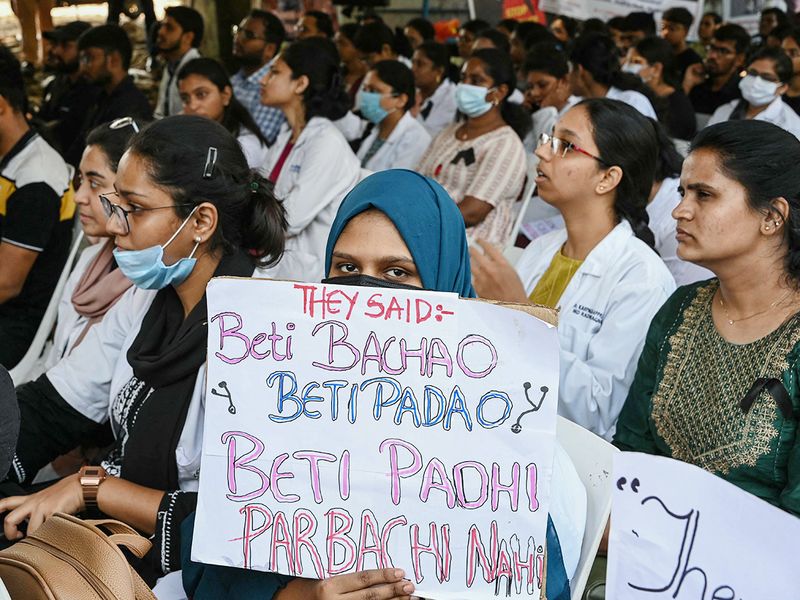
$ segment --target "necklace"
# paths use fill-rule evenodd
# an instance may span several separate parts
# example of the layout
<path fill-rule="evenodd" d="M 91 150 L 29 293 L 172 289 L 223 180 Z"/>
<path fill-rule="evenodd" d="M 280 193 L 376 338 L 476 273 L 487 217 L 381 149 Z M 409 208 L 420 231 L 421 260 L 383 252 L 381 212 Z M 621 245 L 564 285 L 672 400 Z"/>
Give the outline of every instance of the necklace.
<path fill-rule="evenodd" d="M 790 290 L 780 298 L 772 303 L 765 309 L 744 317 L 742 317 L 736 320 L 732 319 L 724 303 L 721 290 L 719 292 L 719 301 L 728 323 L 732 326 L 739 322 L 767 313 L 784 301 L 792 292 L 792 290 Z"/>

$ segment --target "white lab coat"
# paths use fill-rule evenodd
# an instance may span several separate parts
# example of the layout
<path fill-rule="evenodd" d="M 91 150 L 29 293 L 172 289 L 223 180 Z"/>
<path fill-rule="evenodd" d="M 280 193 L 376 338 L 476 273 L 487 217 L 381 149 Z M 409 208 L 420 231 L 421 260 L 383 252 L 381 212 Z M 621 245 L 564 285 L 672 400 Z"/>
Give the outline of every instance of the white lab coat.
<path fill-rule="evenodd" d="M 265 144 L 251 131 L 243 127 L 239 131 L 237 139 L 242 149 L 247 161 L 248 165 L 251 169 L 260 170 L 266 163 L 269 147 Z"/>
<path fill-rule="evenodd" d="M 430 144 L 431 138 L 426 130 L 410 113 L 406 112 L 380 148 L 363 167 L 374 172 L 390 169 L 414 169 Z M 358 152 L 358 159 L 362 162 L 379 133 L 379 127 L 375 126 L 370 134 L 361 145 Z"/>
<path fill-rule="evenodd" d="M 193 59 L 201 57 L 200 51 L 195 48 L 191 48 L 180 60 L 174 72 L 171 74 L 168 68 L 164 68 L 161 81 L 159 85 L 159 91 L 154 116 L 157 119 L 182 113 L 183 107 L 178 88 L 178 74 L 181 68 L 188 62 Z M 169 107 L 169 112 L 167 113 L 166 107 L 167 103 Z"/>
<path fill-rule="evenodd" d="M 457 109 L 457 105 L 455 95 L 456 84 L 445 78 L 432 95 L 432 96 L 422 102 L 417 120 L 424 126 L 433 139 L 439 132 L 455 120 Z M 432 105 L 427 117 L 423 117 L 423 114 L 431 104 Z"/>
<path fill-rule="evenodd" d="M 655 235 L 656 249 L 667 267 L 672 274 L 678 286 L 686 285 L 715 277 L 713 273 L 705 268 L 687 261 L 682 260 L 677 256 L 676 221 L 671 214 L 681 199 L 678 188 L 680 182 L 678 178 L 666 178 L 662 182 L 656 195 L 646 208 L 649 218 L 649 226 Z"/>
<path fill-rule="evenodd" d="M 800 116 L 787 104 L 783 101 L 782 97 L 778 96 L 767 107 L 767 108 L 754 117 L 754 120 L 760 120 L 775 124 L 800 139 Z M 717 108 L 707 123 L 708 126 L 729 120 L 732 113 L 741 99 L 736 99 Z"/>
<path fill-rule="evenodd" d="M 653 119 L 657 119 L 655 111 L 649 99 L 641 93 L 634 90 L 622 90 L 613 86 L 609 88 L 605 98 L 621 101 L 631 106 L 636 109 L 645 116 Z"/>
<path fill-rule="evenodd" d="M 651 319 L 675 288 L 675 283 L 667 268 L 655 252 L 635 237 L 630 224 L 623 219 L 589 254 L 575 274 L 558 302 L 560 311 L 558 329 L 560 343 L 559 414 L 609 440 L 613 437 L 617 420 L 632 382 L 638 360 Z M 567 239 L 567 230 L 557 230 L 536 239 L 525 250 L 515 267 L 529 295 Z"/>
<path fill-rule="evenodd" d="M 265 276 L 317 282 L 323 278 L 325 249 L 330 228 L 343 198 L 360 179 L 360 164 L 344 137 L 330 120 L 320 117 L 313 117 L 303 130 L 287 158 L 275 185 L 276 196 L 284 202 L 288 223 L 286 250 L 284 256 L 277 265 L 261 272 Z M 270 175 L 293 131 L 285 125 L 269 152 L 263 172 Z"/>

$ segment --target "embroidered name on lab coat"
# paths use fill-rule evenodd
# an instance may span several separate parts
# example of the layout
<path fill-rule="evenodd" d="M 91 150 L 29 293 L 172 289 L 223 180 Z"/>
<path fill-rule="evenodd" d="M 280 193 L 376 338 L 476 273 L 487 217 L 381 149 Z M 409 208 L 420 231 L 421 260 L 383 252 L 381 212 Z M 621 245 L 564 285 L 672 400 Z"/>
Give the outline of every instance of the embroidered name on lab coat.
<path fill-rule="evenodd" d="M 586 318 L 595 322 L 599 324 L 602 324 L 604 317 L 604 313 L 580 304 L 575 304 L 572 309 L 573 314 Z"/>

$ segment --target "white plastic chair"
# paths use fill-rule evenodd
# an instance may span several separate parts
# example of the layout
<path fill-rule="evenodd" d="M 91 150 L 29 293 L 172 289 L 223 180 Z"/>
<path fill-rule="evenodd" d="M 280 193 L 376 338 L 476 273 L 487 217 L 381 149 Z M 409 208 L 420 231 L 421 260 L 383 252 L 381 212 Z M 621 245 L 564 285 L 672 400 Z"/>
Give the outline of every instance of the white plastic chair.
<path fill-rule="evenodd" d="M 515 211 L 514 224 L 504 246 L 504 251 L 514 246 L 526 213 L 527 209 L 536 187 L 535 180 L 535 172 L 528 171 L 527 175 L 526 182 L 520 199 L 515 202 L 513 209 Z"/>
<path fill-rule="evenodd" d="M 612 445 L 596 435 L 564 418 L 559 415 L 557 426 L 557 439 L 570 457 L 587 492 L 587 519 L 578 566 L 571 582 L 571 600 L 579 600 L 582 596 L 610 514 L 612 494 L 612 464 L 613 456 L 618 450 Z"/>
<path fill-rule="evenodd" d="M 70 252 L 47 308 L 31 344 L 21 361 L 10 371 L 10 375 L 15 385 L 19 385 L 27 380 L 26 378 L 40 356 L 57 318 L 58 307 L 68 278 L 73 268 L 84 235 L 81 230 L 74 238 Z"/>

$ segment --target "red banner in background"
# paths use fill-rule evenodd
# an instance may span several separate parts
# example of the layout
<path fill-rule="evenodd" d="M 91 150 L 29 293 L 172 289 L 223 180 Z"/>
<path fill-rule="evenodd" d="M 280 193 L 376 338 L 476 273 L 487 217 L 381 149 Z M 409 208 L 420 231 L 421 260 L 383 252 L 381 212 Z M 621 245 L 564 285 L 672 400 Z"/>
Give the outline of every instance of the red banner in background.
<path fill-rule="evenodd" d="M 519 21 L 531 21 L 546 24 L 546 19 L 544 14 L 539 7 L 539 0 L 503 0 L 502 7 L 502 18 L 507 19 L 513 19 Z"/>

